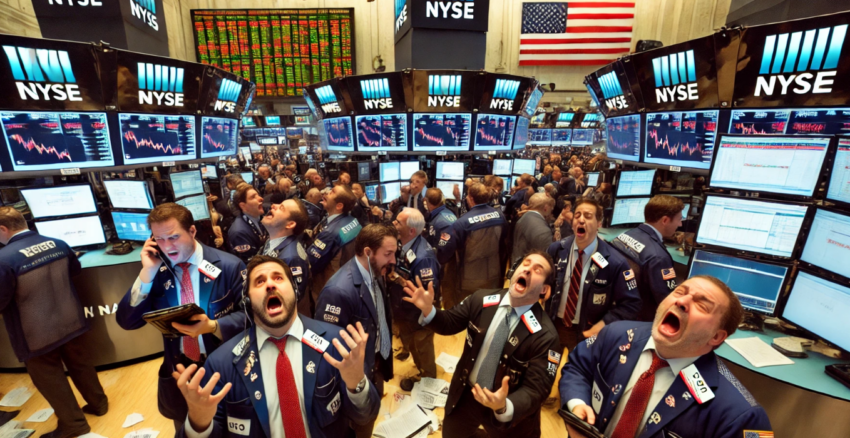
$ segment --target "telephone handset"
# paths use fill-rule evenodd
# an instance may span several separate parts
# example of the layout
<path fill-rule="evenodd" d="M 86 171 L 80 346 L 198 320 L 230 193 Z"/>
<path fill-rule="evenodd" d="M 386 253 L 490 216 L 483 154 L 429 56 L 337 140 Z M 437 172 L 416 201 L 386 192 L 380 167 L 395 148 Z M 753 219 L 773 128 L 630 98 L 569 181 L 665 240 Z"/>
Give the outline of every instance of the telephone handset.
<path fill-rule="evenodd" d="M 153 233 L 150 238 L 153 241 L 157 256 L 158 256 L 169 271 L 176 277 L 176 275 L 171 264 L 170 260 L 164 252 L 159 246 L 156 242 Z"/>

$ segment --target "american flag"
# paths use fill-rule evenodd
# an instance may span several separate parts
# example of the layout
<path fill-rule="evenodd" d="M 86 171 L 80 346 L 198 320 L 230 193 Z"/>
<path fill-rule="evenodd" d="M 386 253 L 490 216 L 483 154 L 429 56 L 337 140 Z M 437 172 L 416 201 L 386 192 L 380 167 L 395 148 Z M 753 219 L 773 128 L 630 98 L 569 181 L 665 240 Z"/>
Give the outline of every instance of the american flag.
<path fill-rule="evenodd" d="M 523 3 L 522 22 L 519 62 L 519 66 L 544 65 L 602 65 L 610 63 L 615 59 L 630 52 L 635 8 L 635 2 L 604 0 L 585 1 L 577 0 L 565 2 Z"/>

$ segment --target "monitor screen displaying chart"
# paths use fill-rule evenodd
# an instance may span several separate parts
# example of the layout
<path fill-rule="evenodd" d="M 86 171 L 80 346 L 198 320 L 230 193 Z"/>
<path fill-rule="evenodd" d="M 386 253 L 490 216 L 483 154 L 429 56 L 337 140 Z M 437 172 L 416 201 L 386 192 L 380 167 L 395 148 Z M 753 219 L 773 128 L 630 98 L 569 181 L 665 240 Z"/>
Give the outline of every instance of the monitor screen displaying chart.
<path fill-rule="evenodd" d="M 646 125 L 646 143 L 644 153 L 644 162 L 663 165 L 702 169 L 709 169 L 713 152 L 719 111 L 709 111 L 670 112 L 647 114 Z"/>
<path fill-rule="evenodd" d="M 189 160 L 196 159 L 195 121 L 193 116 L 176 116 L 148 114 L 135 114 L 119 113 L 119 118 L 124 164 L 135 164 L 161 162 Z"/>

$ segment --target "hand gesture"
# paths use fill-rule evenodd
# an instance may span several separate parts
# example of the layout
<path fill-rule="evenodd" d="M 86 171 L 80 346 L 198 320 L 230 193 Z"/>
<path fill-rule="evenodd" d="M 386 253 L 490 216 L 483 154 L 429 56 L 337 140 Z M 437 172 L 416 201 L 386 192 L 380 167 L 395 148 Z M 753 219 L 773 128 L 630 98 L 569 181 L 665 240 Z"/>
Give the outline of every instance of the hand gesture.
<path fill-rule="evenodd" d="M 406 203 L 407 201 L 407 200 L 410 195 L 410 185 L 406 185 L 401 187 L 401 197 Z"/>
<path fill-rule="evenodd" d="M 199 369 L 197 365 L 193 364 L 186 368 L 181 364 L 176 364 L 177 371 L 172 372 L 172 376 L 177 382 L 177 386 L 188 404 L 188 418 L 191 426 L 196 432 L 206 430 L 214 419 L 219 402 L 224 398 L 231 388 L 231 383 L 226 383 L 219 393 L 212 395 L 213 391 L 220 378 L 219 372 L 214 373 L 205 386 L 201 387 L 200 385 L 206 371 L 203 367 Z"/>
<path fill-rule="evenodd" d="M 416 276 L 417 285 L 415 285 L 409 280 L 403 290 L 410 296 L 408 297 L 403 297 L 403 300 L 413 304 L 425 315 L 429 314 L 433 307 L 434 295 L 433 282 L 429 282 L 427 290 L 425 289 L 419 276 Z"/>
<path fill-rule="evenodd" d="M 182 324 L 175 322 L 171 323 L 173 327 L 183 334 L 197 339 L 201 335 L 214 332 L 215 328 L 215 323 L 205 314 L 197 314 L 189 318 L 189 321 L 199 321 L 193 324 Z"/>
<path fill-rule="evenodd" d="M 493 392 L 486 388 L 481 388 L 477 382 L 472 390 L 475 400 L 481 404 L 495 411 L 501 410 L 505 408 L 509 387 L 509 377 L 505 376 L 502 380 L 502 385 L 497 391 Z"/>
<path fill-rule="evenodd" d="M 456 200 L 460 200 L 461 198 L 461 196 L 459 186 L 458 184 L 453 184 L 453 194 Z"/>
<path fill-rule="evenodd" d="M 364 352 L 369 335 L 365 332 L 361 323 L 357 321 L 356 328 L 349 324 L 347 327 L 348 333 L 344 330 L 340 330 L 340 336 L 348 346 L 349 350 L 344 347 L 338 339 L 333 339 L 333 344 L 342 357 L 342 361 L 338 361 L 332 357 L 329 353 L 325 352 L 323 356 L 326 361 L 332 366 L 340 371 L 340 374 L 348 389 L 352 392 L 362 380 L 364 376 L 364 360 L 365 356 Z"/>
<path fill-rule="evenodd" d="M 141 257 L 142 269 L 139 276 L 143 283 L 150 283 L 156 275 L 157 271 L 163 262 L 157 250 L 157 244 L 151 236 L 145 242 L 141 252 Z"/>

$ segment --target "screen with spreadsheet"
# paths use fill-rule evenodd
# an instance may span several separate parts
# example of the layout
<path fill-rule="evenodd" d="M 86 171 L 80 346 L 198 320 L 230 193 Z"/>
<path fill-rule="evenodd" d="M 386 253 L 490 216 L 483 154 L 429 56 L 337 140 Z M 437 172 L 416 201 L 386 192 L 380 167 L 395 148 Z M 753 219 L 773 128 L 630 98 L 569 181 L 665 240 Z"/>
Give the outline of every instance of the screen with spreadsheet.
<path fill-rule="evenodd" d="M 798 271 L 797 277 L 792 288 L 783 311 L 782 317 L 794 324 L 836 345 L 846 351 L 850 351 L 850 339 L 847 335 L 850 331 L 850 288 L 829 281 L 815 276 L 804 271 Z"/>
<path fill-rule="evenodd" d="M 205 220 L 210 218 L 206 197 L 202 194 L 197 196 L 190 196 L 176 201 L 174 202 L 185 207 L 190 210 L 193 216 L 193 220 L 196 221 Z"/>
<path fill-rule="evenodd" d="M 436 168 L 436 179 L 445 180 L 450 180 L 463 181 L 464 177 L 464 162 L 450 162 L 438 161 Z"/>
<path fill-rule="evenodd" d="M 35 222 L 36 231 L 43 236 L 62 240 L 72 247 L 77 247 L 107 243 L 101 221 L 98 215 L 80 217 L 47 221 L 39 222 Z"/>
<path fill-rule="evenodd" d="M 460 182 L 456 181 L 446 181 L 436 180 L 436 187 L 442 191 L 443 196 L 447 199 L 455 199 L 454 192 L 454 186 L 458 185 L 460 191 Z"/>
<path fill-rule="evenodd" d="M 696 249 L 693 259 L 688 279 L 697 275 L 709 275 L 719 279 L 729 286 L 738 297 L 743 307 L 747 310 L 754 311 L 772 316 L 775 312 L 776 304 L 786 278 L 789 268 L 784 266 L 775 265 Z"/>
<path fill-rule="evenodd" d="M 378 196 L 378 189 L 379 185 L 377 184 L 367 184 L 364 189 L 367 197 L 370 201 L 377 202 L 379 201 Z"/>
<path fill-rule="evenodd" d="M 521 175 L 525 173 L 532 175 L 534 175 L 536 164 L 536 160 L 530 159 L 513 159 L 513 167 L 512 171 L 514 175 Z"/>
<path fill-rule="evenodd" d="M 122 180 L 105 180 L 103 183 L 113 208 L 126 209 L 140 209 L 149 210 L 154 207 L 151 198 L 146 181 Z"/>
<path fill-rule="evenodd" d="M 32 214 L 35 219 L 48 217 L 65 216 L 98 212 L 96 202 L 90 186 L 86 185 L 77 185 L 24 189 L 20 190 Z"/>
<path fill-rule="evenodd" d="M 850 266 L 845 262 L 850 254 L 850 216 L 845 215 L 822 209 L 818 209 L 813 220 L 800 261 L 806 262 L 841 275 L 850 278 Z"/>
<path fill-rule="evenodd" d="M 751 199 L 708 196 L 705 203 L 697 235 L 697 243 L 719 246 L 737 250 L 753 252 L 783 257 L 791 257 L 808 208 L 807 206 L 753 200 Z"/>
<path fill-rule="evenodd" d="M 829 188 L 827 194 L 827 199 L 846 203 L 850 203 L 850 139 L 840 137 L 830 179 Z"/>
<path fill-rule="evenodd" d="M 730 123 L 728 131 L 729 134 L 763 135 L 770 134 L 784 134 L 790 114 L 790 110 L 733 110 L 731 113 Z"/>
<path fill-rule="evenodd" d="M 384 204 L 389 203 L 394 200 L 401 196 L 401 182 L 391 182 L 389 183 L 382 183 L 380 187 L 381 197 L 380 202 Z"/>
<path fill-rule="evenodd" d="M 420 165 L 418 161 L 404 161 L 400 163 L 400 179 L 408 182 L 415 172 L 420 171 Z"/>
<path fill-rule="evenodd" d="M 508 159 L 495 159 L 493 166 L 493 174 L 501 176 L 507 176 L 511 175 L 512 165 L 512 160 Z"/>
<path fill-rule="evenodd" d="M 587 186 L 590 187 L 594 187 L 598 186 L 598 182 L 600 174 L 599 172 L 592 172 L 586 174 L 587 178 Z"/>
<path fill-rule="evenodd" d="M 147 220 L 148 213 L 138 213 L 118 212 L 114 211 L 111 213 L 118 238 L 123 240 L 140 241 L 145 241 L 151 237 L 151 231 L 148 227 Z"/>
<path fill-rule="evenodd" d="M 552 129 L 528 129 L 528 139 L 527 144 L 534 146 L 551 146 L 551 141 Z"/>
<path fill-rule="evenodd" d="M 647 196 L 651 194 L 653 181 L 655 174 L 655 170 L 648 170 L 644 171 L 621 171 L 618 182 L 616 197 L 629 196 Z"/>
<path fill-rule="evenodd" d="M 617 199 L 615 202 L 613 213 L 611 221 L 611 226 L 644 222 L 644 210 L 650 199 L 648 196 L 643 198 L 633 198 Z"/>
<path fill-rule="evenodd" d="M 199 171 L 195 170 L 191 171 L 175 173 L 170 174 L 170 177 L 175 198 L 176 199 L 191 195 L 204 193 L 203 182 Z"/>
<path fill-rule="evenodd" d="M 379 163 L 379 176 L 380 182 L 396 181 L 400 180 L 400 162 L 386 162 L 384 163 Z"/>

